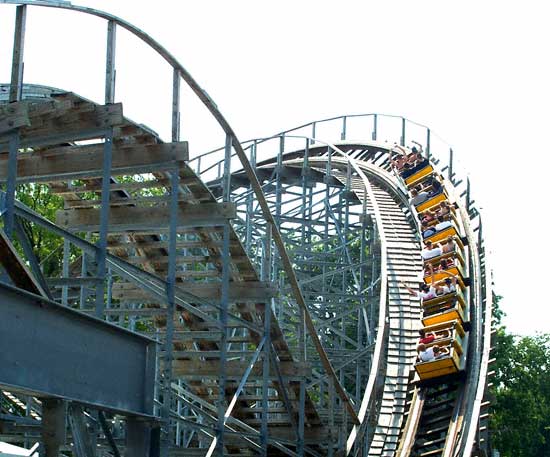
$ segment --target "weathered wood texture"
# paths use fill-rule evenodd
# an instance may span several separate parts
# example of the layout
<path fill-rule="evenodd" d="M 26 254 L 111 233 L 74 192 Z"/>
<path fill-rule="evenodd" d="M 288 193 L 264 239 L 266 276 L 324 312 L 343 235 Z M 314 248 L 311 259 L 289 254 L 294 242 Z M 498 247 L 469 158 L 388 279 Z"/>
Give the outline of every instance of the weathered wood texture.
<path fill-rule="evenodd" d="M 276 295 L 277 291 L 275 287 L 269 283 L 263 282 L 249 281 L 245 283 L 239 282 L 230 282 L 229 289 L 229 301 L 254 301 L 263 302 Z M 221 299 L 221 284 L 217 283 L 205 283 L 189 282 L 187 283 L 178 283 L 178 288 L 186 292 L 201 298 L 212 300 L 217 300 Z M 150 297 L 151 296 L 140 288 L 130 283 L 118 283 L 113 285 L 113 298 L 119 300 L 138 300 Z"/>
<path fill-rule="evenodd" d="M 0 135 L 2 135 L 12 131 L 20 127 L 30 126 L 30 121 L 28 109 L 28 105 L 26 103 L 18 102 L 3 106 L 0 106 Z"/>
<path fill-rule="evenodd" d="M 109 222 L 109 233 L 142 230 L 155 230 L 159 233 L 167 231 L 170 223 L 170 209 L 166 207 L 110 207 Z M 190 227 L 204 227 L 222 225 L 228 220 L 236 216 L 235 205 L 231 203 L 206 203 L 198 205 L 181 204 L 177 218 L 177 228 Z M 61 226 L 75 230 L 96 232 L 99 230 L 100 210 L 91 208 L 77 208 L 79 209 L 61 210 L 56 213 L 56 223 Z"/>
<path fill-rule="evenodd" d="M 35 102 L 23 101 L 19 103 L 28 105 L 30 125 L 20 127 L 21 147 L 34 147 L 59 144 L 102 137 L 106 129 L 123 124 L 124 120 L 121 104 L 97 105 L 87 102 L 76 103 L 71 100 L 65 100 L 60 96 L 60 102 L 55 101 L 45 102 Z M 8 142 L 0 137 L 0 152 L 8 152 Z"/>
<path fill-rule="evenodd" d="M 101 177 L 104 151 L 103 143 L 89 145 L 60 147 L 19 154 L 17 168 L 17 182 L 55 181 L 65 179 Z M 176 143 L 126 146 L 114 145 L 112 151 L 112 164 L 111 169 L 113 175 L 141 173 L 148 173 L 174 167 L 179 162 L 188 160 L 188 151 L 187 142 Z M 0 157 L 0 182 L 7 180 L 8 164 L 7 155 L 3 153 Z"/>

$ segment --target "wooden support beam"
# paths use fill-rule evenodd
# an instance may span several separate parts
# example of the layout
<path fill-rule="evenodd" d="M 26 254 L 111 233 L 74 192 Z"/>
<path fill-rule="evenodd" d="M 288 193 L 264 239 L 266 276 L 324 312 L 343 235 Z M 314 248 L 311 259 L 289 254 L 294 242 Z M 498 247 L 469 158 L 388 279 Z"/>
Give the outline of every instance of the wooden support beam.
<path fill-rule="evenodd" d="M 102 137 L 106 129 L 119 125 L 124 123 L 122 104 L 118 103 L 104 106 L 89 104 L 76 105 L 73 109 L 59 113 L 54 112 L 37 120 L 32 120 L 30 126 L 21 127 L 21 147 L 34 147 L 59 144 Z M 0 152 L 7 152 L 9 147 L 8 141 L 0 138 Z M 62 114 L 60 117 L 55 114 Z"/>
<path fill-rule="evenodd" d="M 229 300 L 234 301 L 245 302 L 250 301 L 261 302 L 265 302 L 276 295 L 278 290 L 269 283 L 256 281 L 240 282 L 229 282 Z M 177 283 L 177 288 L 201 298 L 209 300 L 221 300 L 221 284 L 217 283 L 209 282 L 207 283 Z M 114 283 L 112 292 L 114 299 L 121 300 L 138 300 L 151 297 L 144 290 L 130 283 Z"/>
<path fill-rule="evenodd" d="M 109 248 L 117 249 L 120 248 L 126 248 L 130 245 L 135 248 L 140 249 L 151 249 L 149 248 L 168 249 L 168 241 L 145 241 L 139 240 L 126 242 L 114 241 L 114 240 L 109 243 Z M 206 240 L 204 241 L 179 241 L 175 244 L 177 248 L 197 248 L 220 249 L 222 246 L 222 241 L 216 241 Z M 230 245 L 232 247 L 237 247 L 241 245 L 237 240 L 233 240 Z"/>
<path fill-rule="evenodd" d="M 196 255 L 180 256 L 176 256 L 177 265 L 187 264 L 187 265 L 200 263 L 203 264 L 215 264 L 221 261 L 222 257 L 218 255 L 204 255 L 202 256 Z M 131 256 L 126 259 L 130 263 L 139 265 L 148 264 L 165 265 L 169 263 L 170 257 L 168 256 L 159 255 L 155 256 Z M 244 255 L 236 256 L 231 257 L 231 262 L 234 264 L 244 264 L 249 262 L 248 256 Z"/>
<path fill-rule="evenodd" d="M 23 72 L 24 68 L 23 61 L 24 47 L 26 24 L 26 15 L 27 9 L 26 5 L 19 5 L 16 10 L 16 18 L 14 38 L 13 48 L 12 67 L 9 101 L 15 102 L 21 99 L 22 95 L 23 81 Z"/>
<path fill-rule="evenodd" d="M 218 378 L 220 371 L 220 360 L 174 360 L 173 365 L 173 373 L 176 378 L 208 378 L 206 377 Z M 306 364 L 298 364 L 294 362 L 280 361 L 280 368 L 283 377 L 297 378 L 311 375 L 311 366 Z M 241 379 L 249 364 L 249 361 L 229 360 L 226 363 L 226 374 L 227 378 L 236 379 Z M 261 378 L 262 374 L 262 364 L 256 364 L 252 370 L 249 379 L 257 378 Z M 277 377 L 273 369 L 272 378 Z"/>
<path fill-rule="evenodd" d="M 55 183 L 51 185 L 52 193 L 59 195 L 70 195 L 88 192 L 101 192 L 102 188 L 102 183 L 85 183 L 87 184 L 77 186 L 64 183 Z M 165 187 L 169 185 L 169 180 L 165 179 L 158 179 L 154 180 L 150 180 L 141 182 L 132 182 L 110 183 L 110 191 L 124 190 L 128 191 L 146 189 L 156 189 Z"/>
<path fill-rule="evenodd" d="M 44 181 L 48 182 L 79 178 L 98 177 L 102 175 L 104 148 L 103 143 L 89 145 L 60 147 L 31 153 L 18 154 L 17 183 Z M 188 160 L 188 146 L 187 142 L 147 145 L 113 146 L 112 155 L 112 175 L 129 174 L 158 171 L 173 167 L 178 162 Z M 0 182 L 7 180 L 8 166 L 7 155 L 0 155 Z"/>
<path fill-rule="evenodd" d="M 158 233 L 168 231 L 170 220 L 170 207 L 117 207 L 110 207 L 109 224 L 109 233 L 145 230 L 154 230 Z M 180 204 L 177 219 L 177 228 L 192 227 L 203 227 L 223 225 L 227 220 L 236 217 L 236 210 L 234 203 L 202 203 L 196 205 Z M 92 208 L 78 208 L 67 210 L 61 210 L 56 212 L 56 223 L 64 228 L 73 230 L 97 232 L 99 228 L 100 210 Z"/>
<path fill-rule="evenodd" d="M 304 440 L 305 444 L 318 444 L 322 443 L 333 442 L 333 440 L 337 440 L 338 432 L 337 427 L 332 428 L 332 434 L 331 432 L 331 428 L 322 426 L 314 426 L 304 428 Z M 269 438 L 271 439 L 294 443 L 296 439 L 296 431 L 293 427 L 287 426 L 269 426 Z"/>
<path fill-rule="evenodd" d="M 17 128 L 31 125 L 28 110 L 28 104 L 21 102 L 17 102 L 4 106 L 0 106 L 0 135 L 7 133 Z"/>

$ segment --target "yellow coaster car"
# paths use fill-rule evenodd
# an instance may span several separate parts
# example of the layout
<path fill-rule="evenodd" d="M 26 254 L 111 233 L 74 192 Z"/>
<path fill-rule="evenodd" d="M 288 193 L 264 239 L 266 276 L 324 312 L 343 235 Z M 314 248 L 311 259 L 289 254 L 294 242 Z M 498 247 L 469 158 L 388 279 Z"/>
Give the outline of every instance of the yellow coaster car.
<path fill-rule="evenodd" d="M 412 187 L 424 178 L 434 172 L 434 169 L 432 165 L 428 164 L 425 167 L 415 172 L 415 173 L 408 177 L 404 180 L 406 185 L 410 188 Z"/>
<path fill-rule="evenodd" d="M 442 271 L 436 271 L 433 275 L 434 282 L 436 286 L 439 284 L 443 284 L 444 280 L 453 276 L 457 278 L 458 285 L 460 286 L 461 290 L 465 290 L 467 286 L 466 284 L 464 271 L 461 265 L 454 265 Z M 432 280 L 432 275 L 426 272 L 424 274 L 424 280 L 427 284 L 431 284 Z"/>
<path fill-rule="evenodd" d="M 435 340 L 431 343 L 424 345 L 428 348 L 438 346 L 444 353 L 440 357 L 427 361 L 420 361 L 415 364 L 415 369 L 421 381 L 447 375 L 454 374 L 464 369 L 467 344 L 467 335 L 459 321 L 453 321 L 440 324 L 424 327 L 427 334 L 432 332 L 436 334 L 446 332 L 449 336 L 445 338 Z"/>
<path fill-rule="evenodd" d="M 464 326 L 465 322 L 469 322 L 469 312 L 465 298 L 463 294 L 459 289 L 455 292 L 437 297 L 430 300 L 426 300 L 422 302 L 423 310 L 423 315 L 422 322 L 424 326 L 429 326 L 456 320 L 461 322 Z"/>
<path fill-rule="evenodd" d="M 445 240 L 450 236 L 454 237 L 456 243 L 460 250 L 464 250 L 464 244 L 455 225 L 453 225 L 440 231 L 424 239 L 424 243 L 430 241 L 435 244 L 441 242 Z"/>
<path fill-rule="evenodd" d="M 463 270 L 465 266 L 464 252 L 459 249 L 454 250 L 443 254 L 439 256 L 433 257 L 427 260 L 424 260 L 424 265 L 429 264 L 435 266 L 441 262 L 441 260 L 446 259 L 452 260 L 454 264 Z"/>
<path fill-rule="evenodd" d="M 420 213 L 434 207 L 438 205 L 443 201 L 449 201 L 447 193 L 443 190 L 427 200 L 419 204 L 415 207 L 417 212 Z"/>

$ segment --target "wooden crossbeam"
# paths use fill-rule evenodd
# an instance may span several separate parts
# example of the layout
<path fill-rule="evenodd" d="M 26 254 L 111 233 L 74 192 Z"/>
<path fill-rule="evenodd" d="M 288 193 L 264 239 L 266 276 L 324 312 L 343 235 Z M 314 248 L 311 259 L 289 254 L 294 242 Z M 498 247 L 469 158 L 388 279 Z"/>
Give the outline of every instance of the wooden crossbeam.
<path fill-rule="evenodd" d="M 173 365 L 173 373 L 175 377 L 180 378 L 203 377 L 219 378 L 220 368 L 220 360 L 174 360 Z M 311 367 L 307 364 L 298 364 L 293 362 L 281 361 L 280 366 L 281 374 L 285 377 L 294 377 L 311 376 Z M 226 376 L 233 379 L 238 378 L 240 379 L 249 365 L 249 361 L 229 360 L 226 363 Z M 256 364 L 252 370 L 250 379 L 262 376 L 262 364 Z"/>
<path fill-rule="evenodd" d="M 20 128 L 20 147 L 33 147 L 66 143 L 81 140 L 99 138 L 103 136 L 105 129 L 125 123 L 121 103 L 103 106 L 93 105 L 89 106 L 85 105 L 80 110 L 76 108 L 65 112 L 59 117 L 53 115 L 31 121 L 31 126 Z M 0 139 L 0 152 L 8 151 L 9 143 L 5 140 Z"/>
<path fill-rule="evenodd" d="M 250 281 L 241 283 L 233 282 L 229 282 L 229 300 L 234 301 L 250 301 L 265 302 L 276 295 L 277 291 L 269 282 Z M 207 283 L 178 283 L 177 286 L 184 291 L 204 299 L 211 300 L 221 299 L 221 283 L 209 282 Z M 130 283 L 114 283 L 112 292 L 114 299 L 121 300 L 140 300 L 150 296 L 142 289 Z"/>
<path fill-rule="evenodd" d="M 4 106 L 0 106 L 0 135 L 7 133 L 17 128 L 30 125 L 30 122 L 27 103 L 17 102 Z"/>
<path fill-rule="evenodd" d="M 98 183 L 88 183 L 81 185 L 72 185 L 65 183 L 52 183 L 51 188 L 53 193 L 59 195 L 70 195 L 88 192 L 102 192 L 102 182 Z M 123 190 L 128 191 L 146 189 L 157 189 L 165 187 L 169 185 L 169 179 L 157 179 L 155 180 L 151 180 L 140 182 L 129 182 L 111 183 L 109 189 L 113 191 Z"/>
<path fill-rule="evenodd" d="M 338 440 L 338 429 L 336 426 L 332 428 L 319 426 L 312 427 L 306 427 L 304 430 L 304 444 L 316 445 L 327 442 L 332 443 Z M 295 433 L 296 433 L 295 429 L 291 427 L 278 427 L 274 426 L 269 428 L 269 434 L 271 439 L 282 440 L 283 443 L 287 441 L 290 443 L 294 443 L 296 439 Z"/>
<path fill-rule="evenodd" d="M 201 255 L 183 255 L 175 257 L 178 265 L 186 264 L 205 263 L 217 263 L 221 261 L 221 256 L 217 255 L 199 256 Z M 169 263 L 170 257 L 166 255 L 164 256 L 159 255 L 157 256 L 131 256 L 126 259 L 129 262 L 133 264 L 153 264 L 164 265 Z M 238 264 L 248 263 L 249 261 L 248 257 L 244 255 L 240 256 L 231 256 L 231 263 Z"/>
<path fill-rule="evenodd" d="M 110 208 L 109 223 L 109 233 L 145 230 L 154 230 L 158 233 L 167 231 L 170 223 L 170 209 L 166 207 L 122 207 L 116 206 Z M 223 225 L 228 219 L 237 217 L 234 203 L 202 203 L 196 205 L 180 204 L 177 219 L 177 228 L 194 227 L 206 227 Z M 66 210 L 61 210 L 56 212 L 56 223 L 61 226 L 73 230 L 96 232 L 99 230 L 100 210 L 93 208 L 77 208 Z"/>
<path fill-rule="evenodd" d="M 135 248 L 144 249 L 156 248 L 163 249 L 168 249 L 168 241 L 143 241 L 139 240 L 137 241 L 129 242 L 109 241 L 108 247 L 113 249 L 122 248 L 126 248 L 130 245 Z M 206 240 L 204 241 L 177 241 L 176 246 L 178 248 L 201 248 L 218 249 L 223 247 L 222 241 L 216 241 Z M 236 240 L 232 240 L 229 247 L 237 247 L 241 244 Z"/>
<path fill-rule="evenodd" d="M 17 178 L 17 183 L 44 181 L 48 182 L 78 178 L 102 176 L 102 170 L 104 150 L 103 144 L 92 144 L 94 145 L 61 147 L 30 153 L 23 153 L 18 155 Z M 112 152 L 112 174 L 116 175 L 158 171 L 172 167 L 178 162 L 188 160 L 188 142 L 145 145 L 133 145 L 127 146 L 113 145 Z M 1 155 L 0 160 L 0 182 L 7 180 L 8 168 L 7 155 Z"/>

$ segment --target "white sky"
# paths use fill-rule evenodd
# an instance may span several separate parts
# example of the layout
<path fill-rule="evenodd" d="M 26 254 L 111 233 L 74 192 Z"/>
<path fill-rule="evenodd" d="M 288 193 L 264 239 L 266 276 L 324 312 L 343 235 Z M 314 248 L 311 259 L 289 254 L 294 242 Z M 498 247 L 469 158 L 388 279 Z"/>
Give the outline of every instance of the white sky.
<path fill-rule="evenodd" d="M 543 239 L 547 212 L 549 157 L 545 134 L 548 128 L 550 103 L 548 49 L 550 34 L 546 2 L 533 0 L 512 1 L 313 1 L 203 0 L 189 1 L 82 0 L 79 4 L 108 11 L 143 29 L 171 51 L 212 97 L 241 140 L 267 135 L 311 121 L 337 115 L 376 112 L 400 115 L 425 124 L 453 145 L 456 155 L 470 173 L 474 198 L 483 211 L 486 237 L 492 248 L 496 292 L 504 297 L 505 324 L 514 333 L 550 332 L 550 301 L 544 288 L 546 263 L 550 257 L 550 244 Z M 25 81 L 57 86 L 102 102 L 106 26 L 104 21 L 74 13 L 33 7 L 29 10 L 25 54 Z M 168 139 L 169 131 L 171 70 L 134 39 L 119 31 L 117 38 L 117 100 L 123 101 L 126 115 L 148 125 Z M 183 139 L 190 139 L 191 156 L 223 143 L 221 134 L 203 135 L 212 121 L 191 96 L 183 92 Z M 0 5 L 0 43 L 12 43 L 14 6 Z M 0 52 L 0 81 L 8 82 L 11 54 Z"/>

